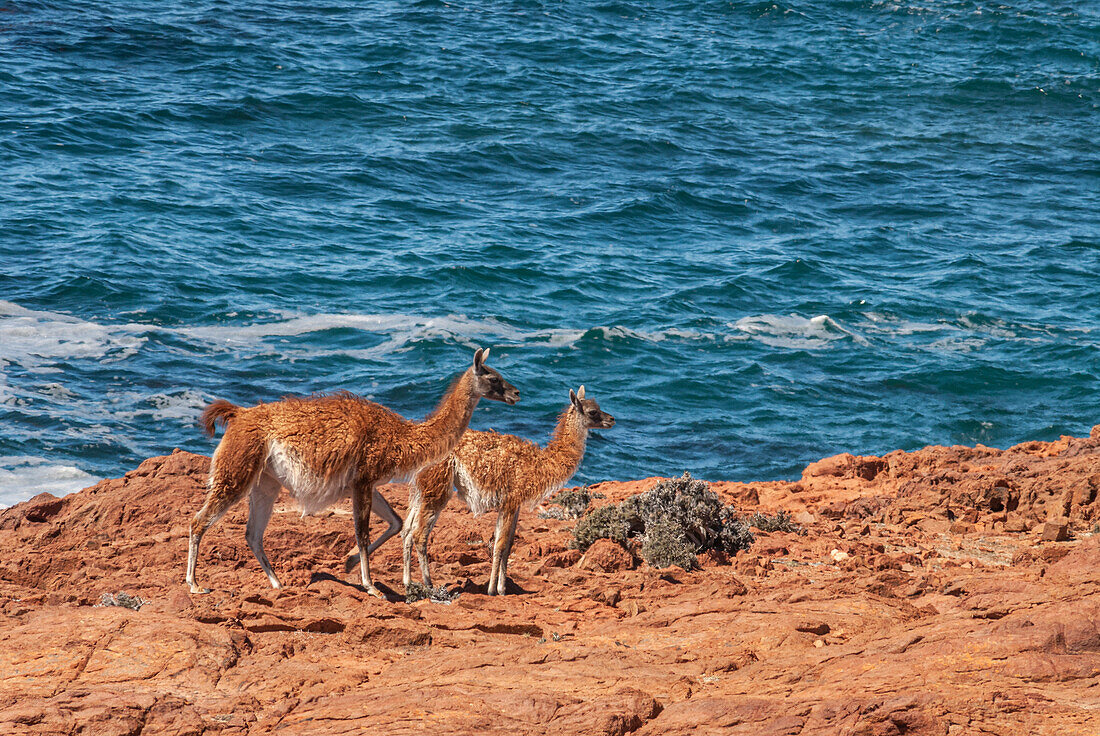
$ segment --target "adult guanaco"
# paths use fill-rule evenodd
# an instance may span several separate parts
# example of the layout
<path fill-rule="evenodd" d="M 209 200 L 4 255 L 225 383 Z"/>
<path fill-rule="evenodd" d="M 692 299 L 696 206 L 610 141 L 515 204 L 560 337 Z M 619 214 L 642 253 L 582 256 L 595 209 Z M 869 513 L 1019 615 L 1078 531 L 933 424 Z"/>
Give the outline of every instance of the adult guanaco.
<path fill-rule="evenodd" d="M 401 520 L 376 489 L 394 477 L 411 477 L 421 468 L 447 457 L 465 431 L 480 397 L 515 405 L 520 392 L 485 363 L 489 350 L 476 350 L 472 365 L 453 382 L 432 414 L 417 424 L 382 406 L 349 393 L 295 398 L 243 408 L 222 400 L 213 402 L 202 414 L 202 424 L 211 436 L 218 422 L 226 426 L 224 435 L 213 456 L 206 500 L 191 522 L 186 581 L 192 593 L 210 592 L 196 585 L 195 570 L 202 535 L 232 507 L 249 493 L 249 514 L 246 530 L 246 540 L 273 588 L 281 587 L 263 548 L 263 535 L 281 487 L 286 487 L 299 503 L 304 514 L 317 512 L 344 498 L 351 496 L 362 583 L 369 593 L 382 597 L 370 578 L 369 553 L 401 527 Z M 369 521 L 373 502 L 378 502 L 380 514 L 390 521 L 390 530 L 369 545 Z"/>

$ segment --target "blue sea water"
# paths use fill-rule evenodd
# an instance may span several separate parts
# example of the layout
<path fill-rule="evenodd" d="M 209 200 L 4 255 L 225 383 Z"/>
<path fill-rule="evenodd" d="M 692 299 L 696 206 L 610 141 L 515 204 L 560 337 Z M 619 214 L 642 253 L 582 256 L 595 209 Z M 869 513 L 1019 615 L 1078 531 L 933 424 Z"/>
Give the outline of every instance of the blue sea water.
<path fill-rule="evenodd" d="M 0 504 L 81 487 L 177 447 L 208 454 L 214 445 L 194 424 L 205 402 L 223 397 L 242 404 L 337 388 L 358 392 L 414 418 L 425 415 L 477 345 L 493 347 L 490 362 L 522 389 L 515 408 L 483 401 L 472 423 L 544 441 L 571 388 L 582 384 L 619 423 L 592 438 L 578 481 L 691 472 L 710 479 L 795 478 L 807 462 L 838 452 L 876 453 L 937 443 L 1007 444 L 1085 432 L 1100 419 L 1100 5 L 1091 2 L 916 0 L 561 2 L 145 2 L 0 1 Z"/>

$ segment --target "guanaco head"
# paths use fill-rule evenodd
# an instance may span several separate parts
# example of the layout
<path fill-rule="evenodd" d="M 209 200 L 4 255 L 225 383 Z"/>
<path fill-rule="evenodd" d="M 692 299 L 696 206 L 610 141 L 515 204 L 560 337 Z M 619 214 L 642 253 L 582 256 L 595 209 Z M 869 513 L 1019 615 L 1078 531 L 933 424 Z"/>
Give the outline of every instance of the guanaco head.
<path fill-rule="evenodd" d="M 514 405 L 520 398 L 518 389 L 503 378 L 500 373 L 484 364 L 489 354 L 489 348 L 476 350 L 472 368 L 475 381 L 475 390 L 479 396 L 492 400 L 501 401 L 509 405 Z"/>
<path fill-rule="evenodd" d="M 582 416 L 586 428 L 609 428 L 615 425 L 615 419 L 611 415 L 601 411 L 596 401 L 591 399 L 585 399 L 585 389 L 582 384 L 576 393 L 571 389 L 569 393 L 572 406 Z"/>

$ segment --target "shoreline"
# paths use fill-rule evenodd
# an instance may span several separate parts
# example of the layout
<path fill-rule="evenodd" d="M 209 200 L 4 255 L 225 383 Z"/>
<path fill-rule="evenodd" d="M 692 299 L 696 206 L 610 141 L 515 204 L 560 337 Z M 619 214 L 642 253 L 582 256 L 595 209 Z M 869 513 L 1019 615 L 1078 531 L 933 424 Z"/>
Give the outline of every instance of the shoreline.
<path fill-rule="evenodd" d="M 434 581 L 461 593 L 451 604 L 403 602 L 399 542 L 390 540 L 371 557 L 376 581 L 389 600 L 372 600 L 342 570 L 353 535 L 346 509 L 339 506 L 308 518 L 286 503 L 278 505 L 264 542 L 286 588 L 271 591 L 243 539 L 247 504 L 238 504 L 204 541 L 202 572 L 214 594 L 193 597 L 182 584 L 188 520 L 202 500 L 208 458 L 180 451 L 147 460 L 130 473 L 60 498 L 43 495 L 0 511 L 1 731 L 20 734 L 72 733 L 82 726 L 100 733 L 259 734 L 281 727 L 293 733 L 374 733 L 397 726 L 406 733 L 513 733 L 686 734 L 713 727 L 732 733 L 971 733 L 983 723 L 1004 733 L 1093 734 L 1100 694 L 1100 586 L 1094 567 L 1100 551 L 1100 425 L 1087 437 L 1023 443 L 1007 449 L 953 446 L 873 456 L 839 455 L 810 464 L 798 481 L 712 482 L 711 488 L 743 513 L 789 511 L 807 534 L 756 531 L 756 543 L 729 561 L 703 555 L 700 570 L 652 569 L 611 541 L 598 542 L 584 554 L 569 548 L 574 522 L 521 513 L 507 597 L 485 597 L 492 521 L 451 504 L 441 518 L 431 548 Z M 590 485 L 605 505 L 649 489 L 656 478 Z M 405 491 L 395 485 L 385 495 L 404 517 Z M 137 599 L 137 610 L 105 604 L 122 593 Z"/>

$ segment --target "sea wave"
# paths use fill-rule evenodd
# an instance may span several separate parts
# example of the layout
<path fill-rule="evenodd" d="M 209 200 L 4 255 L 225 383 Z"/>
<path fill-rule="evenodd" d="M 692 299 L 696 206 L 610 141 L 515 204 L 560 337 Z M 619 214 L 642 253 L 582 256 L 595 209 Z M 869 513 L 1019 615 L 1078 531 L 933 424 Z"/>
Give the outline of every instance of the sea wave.
<path fill-rule="evenodd" d="M 60 496 L 91 486 L 100 479 L 72 465 L 56 464 L 42 458 L 29 456 L 0 456 L 0 507 L 7 506 L 45 492 Z"/>
<path fill-rule="evenodd" d="M 398 313 L 391 314 L 325 313 L 304 314 L 276 313 L 274 319 L 241 324 L 189 325 L 174 327 L 135 323 L 114 324 L 90 321 L 57 312 L 29 310 L 13 303 L 0 301 L 0 364 L 13 363 L 37 372 L 48 372 L 54 364 L 69 360 L 125 360 L 158 335 L 174 335 L 193 345 L 227 351 L 266 354 L 280 352 L 296 356 L 306 354 L 323 357 L 339 354 L 362 358 L 374 358 L 413 348 L 420 343 L 441 340 L 472 348 L 491 345 L 518 346 L 542 346 L 553 349 L 574 347 L 582 340 L 635 340 L 643 342 L 659 342 L 670 339 L 691 340 L 717 340 L 716 334 L 674 327 L 647 331 L 621 325 L 568 328 L 523 329 L 493 318 L 473 318 L 460 314 L 433 316 Z M 275 341 L 343 329 L 351 329 L 384 336 L 383 342 L 369 348 L 325 347 L 323 339 L 307 346 Z"/>
<path fill-rule="evenodd" d="M 653 343 L 671 339 L 698 340 L 718 340 L 716 334 L 672 327 L 661 330 L 643 330 L 620 325 L 567 328 L 522 329 L 493 318 L 476 319 L 459 314 L 435 317 L 398 313 L 394 314 L 320 313 L 305 315 L 283 314 L 283 319 L 242 325 L 191 326 L 165 329 L 190 339 L 223 349 L 257 348 L 273 338 L 298 336 L 330 330 L 348 328 L 387 336 L 381 344 L 367 349 L 310 347 L 308 351 L 314 355 L 325 356 L 339 354 L 355 357 L 370 358 L 410 349 L 423 342 L 442 339 L 471 348 L 491 345 L 560 348 L 573 348 L 582 340 L 634 340 Z M 300 352 L 301 348 L 279 344 L 280 351 Z"/>
<path fill-rule="evenodd" d="M 136 353 L 146 340 L 144 336 L 135 333 L 148 328 L 135 325 L 114 326 L 91 322 L 61 313 L 31 310 L 9 301 L 0 301 L 0 367 L 7 363 L 15 363 L 29 370 L 46 371 L 51 364 L 68 359 L 99 359 L 122 360 Z"/>
<path fill-rule="evenodd" d="M 839 340 L 849 339 L 861 344 L 866 344 L 867 340 L 857 333 L 843 326 L 839 322 L 827 315 L 819 315 L 807 318 L 796 314 L 782 315 L 765 314 L 754 316 L 744 317 L 729 325 L 740 334 L 733 334 L 730 339 L 752 339 L 773 347 L 796 349 L 815 349 L 824 348 Z"/>
<path fill-rule="evenodd" d="M 145 418 L 160 422 L 165 421 L 175 421 L 190 425 L 194 425 L 202 409 L 214 398 L 198 390 L 184 389 L 180 391 L 149 394 L 130 392 L 110 396 L 111 409 L 109 414 L 115 419 L 125 419 L 129 420 Z M 132 408 L 118 409 L 119 406 Z"/>
<path fill-rule="evenodd" d="M 478 341 L 494 337 L 519 335 L 511 327 L 496 320 L 479 320 L 460 315 L 433 317 L 404 314 L 365 314 L 345 313 L 291 314 L 282 313 L 282 319 L 242 325 L 213 325 L 166 328 L 169 332 L 222 349 L 257 348 L 272 338 L 294 337 L 337 329 L 351 329 L 386 335 L 388 339 L 379 345 L 364 349 L 319 350 L 320 355 L 346 354 L 354 357 L 371 358 L 402 350 L 420 342 L 437 339 L 450 340 L 471 348 L 478 347 Z M 301 349 L 281 346 L 281 349 L 299 353 Z"/>
<path fill-rule="evenodd" d="M 170 327 L 132 322 L 115 324 L 87 320 L 57 312 L 30 310 L 12 302 L 0 301 L 0 368 L 12 362 L 34 373 L 56 372 L 58 363 L 75 360 L 91 360 L 99 363 L 127 360 L 153 339 L 170 334 L 196 347 L 248 355 L 283 355 L 295 359 L 340 356 L 370 360 L 413 349 L 428 342 L 448 342 L 469 348 L 498 346 L 561 349 L 577 348 L 582 342 L 598 341 L 656 344 L 668 341 L 718 344 L 749 340 L 776 348 L 796 350 L 832 348 L 846 341 L 866 347 L 870 338 L 892 342 L 916 340 L 927 347 L 947 352 L 975 349 L 991 339 L 1031 343 L 1052 339 L 1063 328 L 1010 322 L 969 312 L 933 321 L 912 320 L 878 311 L 851 313 L 844 322 L 827 314 L 812 315 L 767 313 L 745 316 L 723 325 L 726 329 L 701 329 L 678 326 L 643 328 L 618 324 L 574 327 L 523 328 L 493 317 L 474 318 L 461 314 L 432 316 L 403 313 L 272 313 L 271 318 L 237 324 L 195 324 Z M 299 338 L 329 331 L 349 329 L 380 336 L 382 341 L 365 348 L 335 344 L 322 338 L 288 342 L 287 338 Z M 0 403 L 10 399 L 14 391 L 0 370 Z"/>

